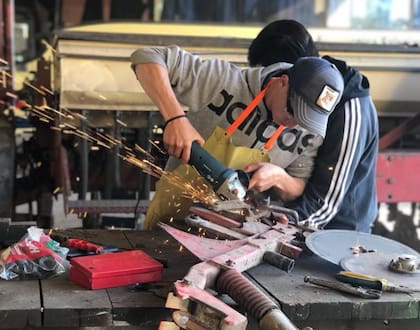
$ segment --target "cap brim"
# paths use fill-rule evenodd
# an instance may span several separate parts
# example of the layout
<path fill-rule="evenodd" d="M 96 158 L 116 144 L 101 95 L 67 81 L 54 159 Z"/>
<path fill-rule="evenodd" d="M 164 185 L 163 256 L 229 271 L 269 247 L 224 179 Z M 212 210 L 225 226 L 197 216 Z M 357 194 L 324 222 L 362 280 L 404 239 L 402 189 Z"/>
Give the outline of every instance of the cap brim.
<path fill-rule="evenodd" d="M 302 97 L 295 93 L 291 93 L 289 102 L 290 101 L 293 111 L 293 115 L 297 123 L 304 128 L 311 132 L 325 137 L 329 114 L 328 114 L 317 109 L 309 106 Z"/>

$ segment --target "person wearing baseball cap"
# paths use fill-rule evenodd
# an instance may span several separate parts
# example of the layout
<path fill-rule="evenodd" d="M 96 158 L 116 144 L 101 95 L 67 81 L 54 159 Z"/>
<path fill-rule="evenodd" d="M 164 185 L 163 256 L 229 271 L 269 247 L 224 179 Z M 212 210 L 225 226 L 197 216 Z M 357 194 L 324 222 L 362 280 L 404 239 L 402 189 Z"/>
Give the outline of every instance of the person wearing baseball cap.
<path fill-rule="evenodd" d="M 190 158 L 192 141 L 196 141 L 226 166 L 235 169 L 244 169 L 253 173 L 248 188 L 261 192 L 269 192 L 278 199 L 284 201 L 293 200 L 302 194 L 307 180 L 313 171 L 314 158 L 323 142 L 329 117 L 341 99 L 344 84 L 342 76 L 335 66 L 323 59 L 316 57 L 302 58 L 293 65 L 281 62 L 265 67 L 244 69 L 232 63 L 215 57 L 202 58 L 175 45 L 161 48 L 138 48 L 131 56 L 132 68 L 144 91 L 157 106 L 164 120 L 163 140 L 164 146 L 170 156 L 165 168 L 168 174 L 163 176 L 156 185 L 156 191 L 147 212 L 144 224 L 144 229 L 152 229 L 157 222 L 185 217 L 193 199 L 204 194 L 192 194 L 185 190 L 195 187 L 202 187 L 197 176 L 189 177 L 192 172 L 187 165 Z M 186 179 L 184 183 L 176 186 L 170 176 Z"/>
<path fill-rule="evenodd" d="M 376 188 L 376 163 L 378 151 L 379 132 L 377 112 L 370 95 L 369 81 L 364 75 L 341 60 L 324 55 L 323 59 L 335 66 L 344 78 L 344 89 L 341 99 L 333 112 L 327 117 L 329 106 L 314 107 L 323 115 L 324 120 L 315 111 L 311 112 L 303 110 L 296 105 L 300 96 L 292 101 L 296 119 L 303 126 L 309 129 L 319 128 L 319 133 L 325 137 L 314 161 L 314 170 L 307 181 L 303 194 L 295 200 L 286 202 L 284 206 L 294 210 L 299 214 L 302 224 L 319 229 L 343 229 L 370 232 L 378 214 L 378 208 Z M 251 43 L 248 52 L 248 60 L 251 67 L 270 66 L 282 61 L 294 64 L 309 56 L 318 57 L 319 53 L 311 35 L 303 25 L 296 20 L 282 19 L 268 23 Z M 290 90 L 297 89 L 303 99 L 314 99 L 319 91 L 314 91 L 311 87 L 295 88 L 303 81 L 291 79 Z M 324 100 L 330 100 L 330 93 L 326 92 Z M 298 74 L 297 76 L 305 81 L 307 77 Z M 298 68 L 295 64 L 291 70 Z M 325 118 L 329 119 L 325 126 Z"/>
<path fill-rule="evenodd" d="M 343 92 L 344 84 L 342 76 L 334 64 L 328 62 L 320 58 L 314 57 L 305 57 L 300 59 L 288 70 L 289 82 L 289 88 L 288 103 L 291 108 L 289 110 L 298 124 L 308 130 L 325 137 L 328 118 L 340 100 Z"/>

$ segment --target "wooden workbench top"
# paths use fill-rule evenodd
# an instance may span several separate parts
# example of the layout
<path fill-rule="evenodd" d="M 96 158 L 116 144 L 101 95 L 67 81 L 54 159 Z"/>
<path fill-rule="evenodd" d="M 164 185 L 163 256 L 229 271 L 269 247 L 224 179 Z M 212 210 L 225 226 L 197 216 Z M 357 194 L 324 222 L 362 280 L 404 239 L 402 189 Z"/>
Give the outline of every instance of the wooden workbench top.
<path fill-rule="evenodd" d="M 191 266 L 199 262 L 197 258 L 184 249 L 174 240 L 161 230 L 151 232 L 71 229 L 53 233 L 58 236 L 79 238 L 103 245 L 112 245 L 122 249 L 140 249 L 168 265 L 163 271 L 163 281 L 140 287 L 130 286 L 98 290 L 88 290 L 69 281 L 67 275 L 45 280 L 11 281 L 0 280 L 0 328 L 49 327 L 73 327 L 99 326 L 103 327 L 132 326 L 143 329 L 156 329 L 160 320 L 170 320 L 172 312 L 164 307 L 167 294 L 171 290 L 173 282 L 183 277 Z M 252 279 L 271 296 L 294 323 L 300 327 L 307 326 L 322 330 L 335 329 L 420 329 L 419 310 L 420 294 L 407 294 L 385 293 L 377 300 L 357 298 L 338 292 L 304 283 L 303 279 L 305 274 L 325 278 L 331 278 L 340 268 L 315 256 L 303 255 L 297 261 L 294 269 L 290 274 L 268 265 L 261 265 L 248 271 L 247 275 Z"/>

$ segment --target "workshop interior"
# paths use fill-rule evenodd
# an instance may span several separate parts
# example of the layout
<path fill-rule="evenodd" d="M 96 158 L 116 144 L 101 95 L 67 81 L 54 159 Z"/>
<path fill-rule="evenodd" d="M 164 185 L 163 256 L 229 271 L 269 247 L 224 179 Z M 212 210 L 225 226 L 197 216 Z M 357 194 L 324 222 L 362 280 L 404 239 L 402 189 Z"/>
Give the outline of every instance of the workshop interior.
<path fill-rule="evenodd" d="M 161 329 L 350 329 L 377 329 L 420 329 L 420 257 L 420 0 L 212 0 L 0 0 L 0 20 L 3 28 L 0 37 L 0 254 L 0 296 L 10 297 L 31 290 L 38 296 L 29 308 L 20 302 L 15 308 L 0 307 L 0 328 L 86 327 L 93 326 Z M 130 66 L 130 54 L 138 47 L 178 45 L 205 58 L 220 57 L 244 68 L 248 66 L 247 48 L 265 24 L 280 18 L 296 19 L 307 27 L 321 53 L 345 60 L 368 77 L 373 101 L 377 109 L 380 135 L 376 174 L 379 213 L 370 234 L 338 230 L 311 231 L 306 228 L 271 221 L 276 214 L 287 214 L 292 223 L 299 223 L 295 212 L 278 206 L 271 207 L 270 219 L 247 206 L 244 215 L 225 216 L 238 207 L 244 196 L 241 173 L 225 167 L 196 146 L 197 158 L 209 160 L 197 171 L 205 178 L 213 175 L 217 180 L 211 186 L 217 196 L 230 203 L 218 203 L 210 209 L 194 204 L 184 224 L 161 223 L 156 237 L 167 243 L 158 244 L 151 233 L 141 231 L 144 217 L 168 158 L 163 143 L 164 122 L 157 108 L 141 88 Z M 24 240 L 39 248 L 37 258 L 25 263 L 21 257 L 6 261 Z M 96 296 L 60 309 L 59 296 L 77 287 L 80 296 L 105 293 L 106 298 Z M 66 273 L 63 286 L 54 294 L 54 280 Z M 112 288 L 126 288 L 127 306 Z M 172 284 L 161 298 L 156 292 L 167 288 L 159 283 Z M 305 253 L 320 258 L 313 265 Z M 226 181 L 235 181 L 233 189 L 222 186 Z M 311 293 L 296 293 L 297 288 L 304 291 L 311 284 Z M 65 315 L 66 308 L 72 309 L 71 315 Z M 148 298 L 153 303 L 138 303 Z M 94 306 L 96 300 L 106 305 Z M 225 292 L 223 298 L 214 293 Z"/>

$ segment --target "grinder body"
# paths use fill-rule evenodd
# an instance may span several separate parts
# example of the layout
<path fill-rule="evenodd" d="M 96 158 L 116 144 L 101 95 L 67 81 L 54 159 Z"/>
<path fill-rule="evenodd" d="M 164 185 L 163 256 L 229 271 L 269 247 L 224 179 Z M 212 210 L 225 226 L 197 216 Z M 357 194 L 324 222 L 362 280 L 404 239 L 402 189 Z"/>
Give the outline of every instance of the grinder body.
<path fill-rule="evenodd" d="M 218 160 L 203 148 L 200 145 L 197 141 L 193 141 L 191 149 L 191 155 L 188 163 L 195 168 L 203 178 L 205 178 L 211 185 L 216 194 L 223 200 L 239 200 L 243 201 L 245 198 L 249 182 L 248 176 L 245 172 L 238 170 L 234 170 L 224 165 Z"/>

